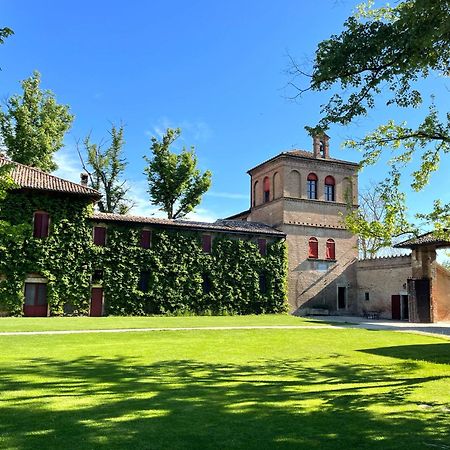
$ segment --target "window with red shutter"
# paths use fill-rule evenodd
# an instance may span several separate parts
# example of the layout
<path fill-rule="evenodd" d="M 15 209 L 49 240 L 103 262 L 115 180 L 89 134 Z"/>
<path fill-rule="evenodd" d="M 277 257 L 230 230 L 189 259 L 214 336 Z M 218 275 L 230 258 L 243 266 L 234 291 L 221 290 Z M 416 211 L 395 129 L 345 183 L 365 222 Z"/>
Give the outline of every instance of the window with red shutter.
<path fill-rule="evenodd" d="M 49 233 L 49 214 L 45 212 L 34 212 L 33 229 L 33 236 L 37 238 L 44 238 L 48 237 Z"/>
<path fill-rule="evenodd" d="M 335 201 L 335 179 L 331 176 L 327 176 L 325 179 L 325 200 L 328 201 Z"/>
<path fill-rule="evenodd" d="M 318 257 L 318 242 L 317 238 L 313 237 L 312 236 L 309 240 L 309 252 L 308 257 L 310 258 L 317 259 Z"/>
<path fill-rule="evenodd" d="M 141 233 L 141 240 L 140 244 L 141 248 L 148 249 L 151 247 L 151 230 L 142 230 Z"/>
<path fill-rule="evenodd" d="M 267 253 L 267 243 L 266 239 L 258 239 L 258 243 L 259 251 L 262 256 L 265 256 Z"/>
<path fill-rule="evenodd" d="M 328 239 L 326 243 L 326 259 L 331 260 L 335 260 L 335 241 L 332 239 Z"/>
<path fill-rule="evenodd" d="M 212 245 L 212 239 L 211 235 L 202 235 L 202 248 L 204 253 L 211 253 Z"/>
<path fill-rule="evenodd" d="M 314 173 L 310 173 L 307 177 L 307 191 L 308 199 L 317 199 L 317 186 L 318 178 L 316 174 Z"/>
<path fill-rule="evenodd" d="M 95 226 L 93 230 L 93 240 L 95 245 L 101 246 L 105 246 L 106 242 L 106 229 L 105 227 Z"/>

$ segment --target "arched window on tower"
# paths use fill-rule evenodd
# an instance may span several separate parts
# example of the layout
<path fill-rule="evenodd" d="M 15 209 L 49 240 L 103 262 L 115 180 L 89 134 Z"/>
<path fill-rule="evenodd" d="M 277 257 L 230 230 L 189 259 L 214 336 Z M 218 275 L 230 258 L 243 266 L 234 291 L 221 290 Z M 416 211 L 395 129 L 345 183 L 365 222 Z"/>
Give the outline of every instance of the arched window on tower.
<path fill-rule="evenodd" d="M 328 201 L 335 201 L 335 179 L 331 176 L 327 176 L 325 179 L 325 200 Z"/>
<path fill-rule="evenodd" d="M 318 178 L 316 174 L 314 173 L 310 173 L 307 178 L 307 189 L 308 199 L 317 199 L 317 184 Z"/>
<path fill-rule="evenodd" d="M 265 203 L 270 201 L 270 182 L 269 177 L 265 177 L 263 181 L 263 202 Z"/>
<path fill-rule="evenodd" d="M 253 207 L 257 206 L 257 199 L 258 185 L 258 181 L 255 181 L 253 188 Z"/>
<path fill-rule="evenodd" d="M 326 243 L 326 259 L 329 260 L 335 260 L 335 241 L 332 239 L 328 239 Z"/>
<path fill-rule="evenodd" d="M 318 259 L 318 242 L 317 238 L 313 237 L 312 236 L 309 240 L 309 249 L 308 258 L 317 259 Z"/>

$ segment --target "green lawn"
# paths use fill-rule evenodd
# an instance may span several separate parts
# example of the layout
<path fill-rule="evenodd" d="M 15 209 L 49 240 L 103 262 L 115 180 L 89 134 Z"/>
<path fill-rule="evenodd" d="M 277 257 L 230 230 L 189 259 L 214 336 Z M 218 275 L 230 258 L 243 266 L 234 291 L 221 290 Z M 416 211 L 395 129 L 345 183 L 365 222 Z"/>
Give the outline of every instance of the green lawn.
<path fill-rule="evenodd" d="M 286 325 L 290 326 L 321 325 L 321 323 L 314 321 L 285 314 L 287 315 L 258 315 L 236 316 L 212 316 L 150 317 L 102 317 L 98 318 L 88 317 L 58 317 L 40 318 L 20 317 L 16 318 L 12 317 L 0 318 L 0 332 L 13 331 L 46 331 L 79 330 L 116 329 L 131 328 L 153 328 L 166 327 L 170 328 L 183 327 L 239 326 L 268 326 Z"/>
<path fill-rule="evenodd" d="M 265 329 L 261 330 L 212 330 L 41 335 L 0 336 L 0 449 L 132 449 L 346 449 L 449 449 L 450 442 L 450 342 L 436 338 L 404 333 L 347 329 L 300 329 L 288 330 Z M 227 320 L 219 318 L 217 323 L 226 324 Z"/>

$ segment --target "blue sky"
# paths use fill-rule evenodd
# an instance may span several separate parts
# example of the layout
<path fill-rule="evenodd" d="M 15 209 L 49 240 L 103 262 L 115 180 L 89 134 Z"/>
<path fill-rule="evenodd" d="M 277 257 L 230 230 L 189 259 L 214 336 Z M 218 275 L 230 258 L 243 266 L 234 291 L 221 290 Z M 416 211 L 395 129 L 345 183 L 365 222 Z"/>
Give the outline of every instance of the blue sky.
<path fill-rule="evenodd" d="M 134 214 L 158 214 L 148 201 L 142 155 L 149 154 L 150 136 L 160 134 L 167 126 L 183 128 L 183 138 L 178 145 L 195 146 L 201 170 L 210 169 L 213 174 L 213 185 L 192 218 L 210 221 L 247 209 L 249 205 L 249 184 L 248 169 L 284 150 L 295 148 L 311 150 L 311 142 L 303 127 L 318 120 L 319 106 L 326 98 L 324 94 L 310 93 L 295 103 L 286 99 L 292 92 L 284 89 L 290 77 L 286 74 L 289 52 L 302 64 L 312 61 L 317 43 L 339 30 L 358 2 L 341 0 L 292 1 L 288 0 L 170 1 L 39 1 L 0 0 L 1 27 L 8 26 L 16 32 L 0 49 L 0 95 L 2 99 L 20 91 L 19 82 L 37 69 L 42 73 L 42 86 L 54 91 L 59 102 L 69 104 L 76 117 L 72 128 L 65 140 L 65 148 L 56 156 L 60 166 L 59 175 L 78 181 L 80 169 L 74 143 L 91 132 L 94 141 L 106 136 L 111 122 L 125 124 L 125 154 L 129 162 L 127 173 L 132 195 L 137 204 Z M 348 128 L 331 128 L 331 156 L 358 162 L 360 156 L 356 152 L 339 149 L 344 138 L 361 136 L 378 123 L 393 118 L 417 123 L 418 113 L 390 112 L 380 108 Z M 424 211 L 436 197 L 450 202 L 448 190 L 444 188 L 450 164 L 443 160 L 443 167 L 426 190 L 410 200 L 411 211 Z M 448 102 L 449 91 L 443 79 L 434 77 L 422 86 L 426 93 L 436 92 L 438 106 Z M 386 165 L 382 164 L 364 171 L 359 178 L 361 187 L 385 175 Z"/>

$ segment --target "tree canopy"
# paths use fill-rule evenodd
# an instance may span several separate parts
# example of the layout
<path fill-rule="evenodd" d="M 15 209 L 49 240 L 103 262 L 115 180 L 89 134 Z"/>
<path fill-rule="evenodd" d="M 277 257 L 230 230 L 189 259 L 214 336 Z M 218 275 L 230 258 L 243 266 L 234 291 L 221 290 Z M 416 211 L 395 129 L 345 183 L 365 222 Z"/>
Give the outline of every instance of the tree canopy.
<path fill-rule="evenodd" d="M 431 76 L 446 78 L 450 73 L 450 3 L 446 0 L 404 0 L 393 6 L 374 8 L 372 1 L 360 5 L 357 10 L 344 24 L 344 30 L 338 35 L 334 35 L 318 44 L 312 73 L 308 74 L 293 61 L 291 73 L 309 82 L 305 88 L 299 87 L 296 80 L 292 82 L 296 98 L 308 90 L 330 92 L 329 101 L 321 107 L 321 118 L 318 124 L 306 128 L 312 133 L 325 132 L 331 124 L 347 125 L 384 101 L 388 107 L 424 110 L 423 117 L 418 126 L 409 126 L 406 122 L 398 123 L 390 119 L 362 138 L 346 141 L 345 146 L 358 149 L 363 152 L 362 166 L 376 163 L 385 149 L 393 150 L 394 155 L 389 162 L 389 183 L 385 183 L 387 206 L 393 214 L 401 214 L 404 208 L 404 202 L 399 192 L 400 178 L 406 164 L 421 159 L 420 168 L 413 173 L 411 183 L 414 190 L 421 190 L 429 180 L 432 173 L 438 169 L 441 158 L 450 151 L 450 112 L 437 110 L 432 98 L 427 108 L 423 108 L 424 99 L 420 89 L 420 81 Z M 438 200 L 431 215 L 422 217 L 434 220 L 438 229 L 450 226 L 449 205 L 442 205 Z"/>
<path fill-rule="evenodd" d="M 74 117 L 70 114 L 68 105 L 60 105 L 56 102 L 55 95 L 49 90 L 42 91 L 40 87 L 40 74 L 36 70 L 32 76 L 22 82 L 23 94 L 10 97 L 7 101 L 5 107 L 0 110 L 0 133 L 3 144 L 9 157 L 14 161 L 35 167 L 47 172 L 55 170 L 57 166 L 53 158 L 55 152 L 63 146 L 63 137 L 70 127 Z"/>
<path fill-rule="evenodd" d="M 85 138 L 83 142 L 87 158 L 86 164 L 80 152 L 79 152 L 83 167 L 88 174 L 91 187 L 97 190 L 102 194 L 102 198 L 97 204 L 101 212 L 125 214 L 130 210 L 133 205 L 127 198 L 128 188 L 125 181 L 121 179 L 128 163 L 122 155 L 123 151 L 124 139 L 124 129 L 122 125 L 118 128 L 114 125 L 111 126 L 109 146 L 103 150 L 104 143 L 100 142 L 99 144 L 92 143 L 89 135 Z"/>
<path fill-rule="evenodd" d="M 202 195 L 208 190 L 211 184 L 211 172 L 207 170 L 202 174 L 197 168 L 197 159 L 193 146 L 189 151 L 184 147 L 179 155 L 171 151 L 171 146 L 181 134 L 181 130 L 168 128 L 161 140 L 151 137 L 151 158 L 144 157 L 148 164 L 144 171 L 147 177 L 151 202 L 164 211 L 169 219 L 176 219 L 184 217 L 200 203 Z"/>

